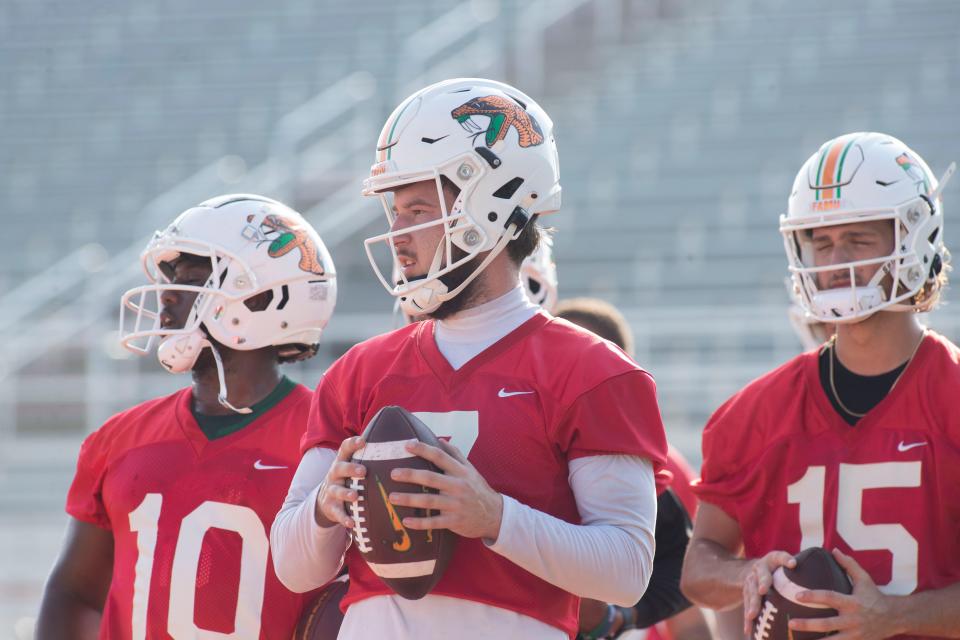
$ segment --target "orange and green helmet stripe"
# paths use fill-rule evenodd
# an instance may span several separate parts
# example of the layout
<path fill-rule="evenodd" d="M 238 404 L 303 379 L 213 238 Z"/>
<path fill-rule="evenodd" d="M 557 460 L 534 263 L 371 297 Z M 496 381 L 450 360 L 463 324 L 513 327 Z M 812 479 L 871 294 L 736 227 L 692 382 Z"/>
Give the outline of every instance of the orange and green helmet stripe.
<path fill-rule="evenodd" d="M 858 138 L 854 136 L 848 137 L 845 136 L 824 147 L 821 153 L 815 186 L 816 200 L 840 199 L 841 195 L 841 189 L 839 185 L 841 181 L 844 163 L 848 152 Z"/>

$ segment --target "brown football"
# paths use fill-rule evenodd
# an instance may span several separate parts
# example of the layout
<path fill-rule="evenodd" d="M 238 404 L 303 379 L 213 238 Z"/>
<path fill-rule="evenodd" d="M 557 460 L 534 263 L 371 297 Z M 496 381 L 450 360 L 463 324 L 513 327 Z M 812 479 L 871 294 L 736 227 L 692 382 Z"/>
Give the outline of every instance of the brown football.
<path fill-rule="evenodd" d="M 773 577 L 773 586 L 762 600 L 760 613 L 754 622 L 751 640 L 814 640 L 832 635 L 832 633 L 790 631 L 788 627 L 789 619 L 832 617 L 838 615 L 835 609 L 809 604 L 802 604 L 795 599 L 797 592 L 808 589 L 831 590 L 846 594 L 852 593 L 852 585 L 847 575 L 828 550 L 821 547 L 811 547 L 794 556 L 798 565 L 793 569 L 781 567 L 776 570 Z"/>
<path fill-rule="evenodd" d="M 437 492 L 421 485 L 398 482 L 391 479 L 391 471 L 396 468 L 422 469 L 440 472 L 431 462 L 407 452 L 404 444 L 416 440 L 439 447 L 438 438 L 422 421 L 401 406 L 385 406 L 371 419 L 363 433 L 365 446 L 354 454 L 353 460 L 366 466 L 365 478 L 353 478 L 350 486 L 358 491 L 359 498 L 349 506 L 355 523 L 353 535 L 356 546 L 372 571 L 400 596 L 409 599 L 419 599 L 429 593 L 441 578 L 452 555 L 457 536 L 446 529 L 419 531 L 405 528 L 401 521 L 406 517 L 422 517 L 437 513 L 426 510 L 394 505 L 387 500 L 391 492 Z"/>
<path fill-rule="evenodd" d="M 292 640 L 336 640 L 344 616 L 339 607 L 341 601 L 348 589 L 348 576 L 341 576 L 323 587 L 318 595 L 303 611 Z"/>

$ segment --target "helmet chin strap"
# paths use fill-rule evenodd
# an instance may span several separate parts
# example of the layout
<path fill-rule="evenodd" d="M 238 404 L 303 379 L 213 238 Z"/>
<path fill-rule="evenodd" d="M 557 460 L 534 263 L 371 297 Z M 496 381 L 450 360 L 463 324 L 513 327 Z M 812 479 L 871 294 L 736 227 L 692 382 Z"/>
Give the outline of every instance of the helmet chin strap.
<path fill-rule="evenodd" d="M 164 338 L 158 347 L 157 354 L 159 360 L 164 368 L 173 373 L 182 373 L 192 369 L 197 359 L 204 348 L 209 348 L 214 356 L 219 386 L 218 401 L 222 406 L 241 414 L 251 414 L 251 408 L 237 408 L 227 400 L 227 389 L 222 359 L 217 349 L 200 329 L 185 335 L 175 335 Z"/>
<path fill-rule="evenodd" d="M 425 284 L 407 296 L 406 300 L 401 302 L 401 307 L 412 315 L 427 314 L 436 310 L 442 303 L 455 297 L 465 289 L 499 254 L 513 238 L 517 231 L 516 224 L 511 224 L 501 236 L 485 258 L 469 276 L 452 291 L 448 291 L 446 285 L 437 278 Z M 443 242 L 438 247 L 428 273 L 435 273 L 440 270 L 443 254 Z M 419 291 L 427 292 L 426 296 L 416 296 Z"/>
<path fill-rule="evenodd" d="M 210 342 L 206 340 L 206 345 L 211 349 L 215 362 L 217 371 L 219 387 L 218 402 L 223 406 L 237 413 L 244 414 L 248 414 L 253 411 L 247 407 L 240 408 L 233 406 L 227 399 L 227 388 L 225 380 L 224 368 L 222 362 L 221 356 L 215 346 Z"/>

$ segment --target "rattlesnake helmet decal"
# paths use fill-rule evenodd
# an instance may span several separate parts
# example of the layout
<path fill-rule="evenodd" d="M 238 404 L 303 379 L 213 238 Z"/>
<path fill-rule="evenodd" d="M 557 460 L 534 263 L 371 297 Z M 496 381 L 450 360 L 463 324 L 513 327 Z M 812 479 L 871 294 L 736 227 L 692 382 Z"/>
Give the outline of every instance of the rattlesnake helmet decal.
<path fill-rule="evenodd" d="M 501 96 L 491 95 L 473 99 L 452 111 L 451 116 L 455 119 L 475 138 L 485 134 L 486 147 L 491 147 L 497 142 L 504 140 L 510 127 L 516 128 L 519 136 L 519 146 L 525 148 L 542 144 L 544 140 L 542 129 L 533 117 L 515 101 Z M 475 115 L 489 116 L 489 126 L 484 130 L 470 118 Z"/>
<path fill-rule="evenodd" d="M 277 214 L 270 214 L 265 216 L 260 225 L 258 242 L 270 242 L 268 249 L 268 256 L 275 258 L 281 257 L 298 248 L 300 252 L 299 268 L 304 271 L 324 276 L 325 271 L 316 244 L 308 233 L 297 224 Z M 248 223 L 253 221 L 254 216 L 250 214 L 247 218 Z"/>

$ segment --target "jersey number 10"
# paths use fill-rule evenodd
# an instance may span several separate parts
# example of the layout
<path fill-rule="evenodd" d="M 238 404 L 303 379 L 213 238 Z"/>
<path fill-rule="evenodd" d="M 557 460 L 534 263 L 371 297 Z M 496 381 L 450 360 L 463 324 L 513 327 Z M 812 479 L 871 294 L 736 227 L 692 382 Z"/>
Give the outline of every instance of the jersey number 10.
<path fill-rule="evenodd" d="M 247 507 L 206 500 L 182 520 L 172 565 L 168 612 L 168 634 L 175 639 L 202 638 L 206 639 L 259 638 L 269 545 L 263 524 L 255 512 Z M 227 634 L 198 628 L 194 622 L 196 581 L 203 537 L 213 527 L 238 533 L 242 541 L 239 586 L 233 633 Z M 138 555 L 135 568 L 132 622 L 132 640 L 144 640 L 147 636 L 147 611 L 162 502 L 162 494 L 149 493 L 135 510 L 129 514 L 130 529 L 137 534 Z"/>

